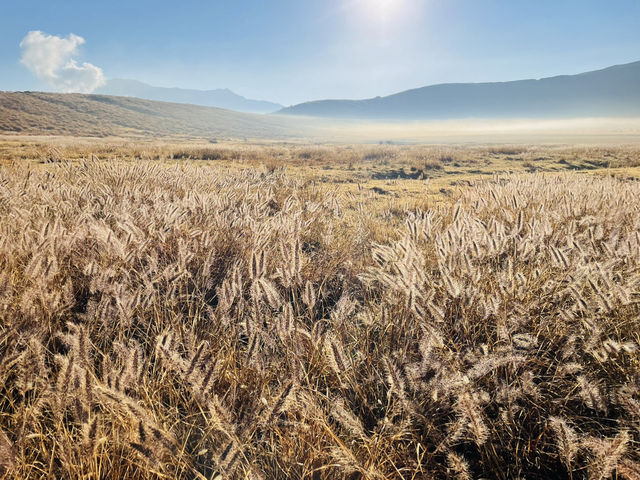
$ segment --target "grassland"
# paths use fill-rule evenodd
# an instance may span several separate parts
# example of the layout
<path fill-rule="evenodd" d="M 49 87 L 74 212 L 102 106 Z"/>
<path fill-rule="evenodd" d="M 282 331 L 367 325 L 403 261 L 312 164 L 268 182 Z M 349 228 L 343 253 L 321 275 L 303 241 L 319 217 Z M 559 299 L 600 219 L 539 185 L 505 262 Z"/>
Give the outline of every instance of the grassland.
<path fill-rule="evenodd" d="M 306 478 L 319 479 L 640 478 L 640 333 L 640 147 L 500 145 L 471 146 L 317 145 L 271 143 L 256 145 L 50 138 L 6 137 L 0 146 L 0 469 L 7 478 Z"/>
<path fill-rule="evenodd" d="M 246 114 L 218 108 L 144 100 L 135 98 L 101 95 L 69 94 L 38 92 L 0 92 L 0 132 L 11 132 L 25 134 L 39 134 L 102 137 L 122 135 L 143 137 L 172 135 L 178 137 L 267 138 L 288 138 L 294 134 L 299 137 L 304 136 L 307 129 L 298 121 L 262 115 Z"/>
<path fill-rule="evenodd" d="M 403 209 L 454 200 L 464 188 L 496 174 L 541 173 L 576 173 L 603 174 L 634 178 L 640 175 L 640 147 L 637 143 L 625 145 L 507 144 L 480 144 L 470 145 L 448 144 L 431 145 L 417 144 L 312 144 L 304 141 L 284 142 L 271 140 L 260 143 L 167 139 L 91 138 L 39 136 L 0 136 L 0 163 L 12 163 L 50 166 L 60 162 L 90 160 L 127 163 L 145 161 L 164 166 L 189 165 L 218 169 L 228 173 L 254 168 L 270 171 L 279 170 L 315 183 L 318 188 L 325 188 L 350 197 L 365 198 L 369 204 L 397 207 Z"/>

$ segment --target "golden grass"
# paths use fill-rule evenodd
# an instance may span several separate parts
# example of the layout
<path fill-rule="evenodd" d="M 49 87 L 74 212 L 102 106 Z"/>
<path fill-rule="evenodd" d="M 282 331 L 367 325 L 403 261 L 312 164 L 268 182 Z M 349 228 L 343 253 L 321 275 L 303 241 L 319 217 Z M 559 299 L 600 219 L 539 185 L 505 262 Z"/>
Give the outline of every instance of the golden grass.
<path fill-rule="evenodd" d="M 0 176 L 0 472 L 8 478 L 407 478 L 576 478 L 637 478 L 640 470 L 640 374 L 638 321 L 640 292 L 640 192 L 634 148 L 603 149 L 544 147 L 434 147 L 171 145 L 32 144 L 4 145 Z M 378 172 L 409 171 L 422 168 L 428 179 L 374 179 Z M 599 165 L 589 173 L 567 170 L 566 165 Z M 204 161 L 203 152 L 220 152 L 225 157 Z M 54 158 L 42 157 L 46 147 L 58 150 Z M 491 168 L 512 173 L 488 175 Z M 527 161 L 541 168 L 528 173 Z"/>
<path fill-rule="evenodd" d="M 7 132 L 42 135 L 64 135 L 102 137 L 118 135 L 134 136 L 164 136 L 209 138 L 213 137 L 220 138 L 286 138 L 293 135 L 304 136 L 310 127 L 297 121 L 280 117 L 242 113 L 218 108 L 145 100 L 136 98 L 102 95 L 68 94 L 41 92 L 0 92 L 0 132 Z"/>

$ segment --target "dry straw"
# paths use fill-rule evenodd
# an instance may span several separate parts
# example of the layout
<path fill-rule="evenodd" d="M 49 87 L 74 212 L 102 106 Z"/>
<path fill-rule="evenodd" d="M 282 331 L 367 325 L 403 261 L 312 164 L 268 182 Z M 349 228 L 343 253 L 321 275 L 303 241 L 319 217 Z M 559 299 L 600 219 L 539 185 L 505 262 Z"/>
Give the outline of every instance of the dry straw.
<path fill-rule="evenodd" d="M 495 176 L 465 189 L 453 204 L 422 211 L 365 211 L 363 190 L 350 200 L 276 168 L 232 172 L 183 164 L 172 168 L 144 161 L 135 163 L 90 161 L 72 164 L 61 161 L 33 171 L 19 165 L 0 168 L 0 474 L 8 478 L 405 478 L 639 479 L 640 475 L 640 365 L 637 354 L 640 285 L 640 183 L 603 176 L 555 175 Z"/>

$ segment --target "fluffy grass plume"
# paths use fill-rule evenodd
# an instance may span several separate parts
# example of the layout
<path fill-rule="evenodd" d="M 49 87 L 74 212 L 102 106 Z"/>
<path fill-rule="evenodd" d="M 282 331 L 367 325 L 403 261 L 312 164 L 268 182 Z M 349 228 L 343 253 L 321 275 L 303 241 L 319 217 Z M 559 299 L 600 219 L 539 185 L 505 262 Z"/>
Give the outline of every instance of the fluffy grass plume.
<path fill-rule="evenodd" d="M 224 170 L 207 166 L 92 161 L 61 162 L 34 169 L 20 163 L 0 167 L 0 473 L 7 478 L 246 479 L 306 478 L 319 479 L 640 478 L 640 363 L 637 352 L 640 287 L 640 182 L 604 176 L 536 173 L 489 177 L 465 187 L 456 201 L 422 209 L 367 209 L 366 201 L 279 169 Z"/>

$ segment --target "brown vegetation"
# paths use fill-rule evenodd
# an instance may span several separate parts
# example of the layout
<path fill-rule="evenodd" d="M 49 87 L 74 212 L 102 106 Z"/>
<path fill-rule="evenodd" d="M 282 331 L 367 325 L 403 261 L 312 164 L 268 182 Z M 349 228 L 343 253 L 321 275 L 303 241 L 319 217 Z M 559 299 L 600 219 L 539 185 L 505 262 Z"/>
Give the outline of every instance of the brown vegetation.
<path fill-rule="evenodd" d="M 101 137 L 118 135 L 141 136 L 162 136 L 166 135 L 200 137 L 212 136 L 241 138 L 246 137 L 254 138 L 259 137 L 287 138 L 295 130 L 296 136 L 303 136 L 306 130 L 300 123 L 287 119 L 242 113 L 210 107 L 144 100 L 135 98 L 100 95 L 67 94 L 36 92 L 0 92 L 0 132 L 12 132 L 26 134 L 71 135 Z"/>
<path fill-rule="evenodd" d="M 22 161 L 0 168 L 0 470 L 10 478 L 403 478 L 640 478 L 640 366 L 637 349 L 640 288 L 640 182 L 604 176 L 531 174 L 489 177 L 463 189 L 455 202 L 423 210 L 368 209 L 367 197 L 341 193 L 281 169 L 232 170 L 189 163 L 63 161 L 35 168 Z"/>

